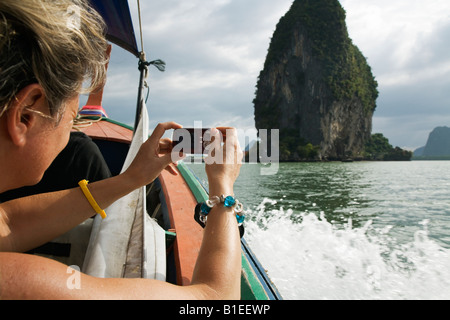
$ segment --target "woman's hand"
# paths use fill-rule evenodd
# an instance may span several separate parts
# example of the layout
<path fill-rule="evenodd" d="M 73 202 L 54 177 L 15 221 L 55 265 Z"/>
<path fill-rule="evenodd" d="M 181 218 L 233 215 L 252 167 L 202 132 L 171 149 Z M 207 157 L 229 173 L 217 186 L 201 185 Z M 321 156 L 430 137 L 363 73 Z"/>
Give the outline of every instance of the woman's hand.
<path fill-rule="evenodd" d="M 172 153 L 172 142 L 169 138 L 161 139 L 167 130 L 183 128 L 182 126 L 174 122 L 159 123 L 149 138 L 144 144 L 143 144 L 129 168 L 125 172 L 138 186 L 138 187 L 146 185 L 154 181 L 158 177 L 162 170 L 166 170 L 174 175 L 178 174 L 174 167 L 177 161 L 182 160 L 181 156 Z"/>
<path fill-rule="evenodd" d="M 242 162 L 243 154 L 238 141 L 236 129 L 232 128 L 219 128 L 217 129 L 212 129 L 211 134 L 214 138 L 210 146 L 208 158 L 205 159 L 206 165 L 206 171 L 209 182 L 209 192 L 211 196 L 230 195 L 234 195 L 233 188 L 234 183 L 239 175 L 240 169 Z M 225 138 L 221 140 L 221 134 Z M 224 142 L 222 147 L 222 141 Z"/>

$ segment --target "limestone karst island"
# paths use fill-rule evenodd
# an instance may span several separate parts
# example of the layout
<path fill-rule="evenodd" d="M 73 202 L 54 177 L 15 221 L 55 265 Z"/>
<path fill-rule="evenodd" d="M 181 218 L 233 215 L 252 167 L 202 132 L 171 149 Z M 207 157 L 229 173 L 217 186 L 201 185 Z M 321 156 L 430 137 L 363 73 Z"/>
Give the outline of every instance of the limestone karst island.
<path fill-rule="evenodd" d="M 259 76 L 254 103 L 256 129 L 279 129 L 280 161 L 330 160 L 409 160 L 412 154 L 399 148 L 393 148 L 382 134 L 372 136 L 372 119 L 379 93 L 377 89 L 378 85 L 365 57 L 349 37 L 346 24 L 346 12 L 337 0 L 296 0 L 284 17 L 281 18 L 272 37 L 264 67 Z"/>

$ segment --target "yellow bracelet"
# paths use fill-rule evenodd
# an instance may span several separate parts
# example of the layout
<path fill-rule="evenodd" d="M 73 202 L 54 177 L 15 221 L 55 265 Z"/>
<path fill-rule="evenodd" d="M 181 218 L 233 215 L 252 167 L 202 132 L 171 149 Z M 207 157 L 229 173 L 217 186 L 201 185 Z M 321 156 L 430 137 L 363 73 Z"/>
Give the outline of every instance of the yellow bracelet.
<path fill-rule="evenodd" d="M 92 207 L 95 211 L 97 213 L 103 218 L 101 219 L 105 219 L 107 215 L 106 214 L 104 210 L 102 210 L 93 197 L 89 190 L 87 186 L 88 182 L 87 180 L 83 180 L 78 183 L 86 198 Z"/>

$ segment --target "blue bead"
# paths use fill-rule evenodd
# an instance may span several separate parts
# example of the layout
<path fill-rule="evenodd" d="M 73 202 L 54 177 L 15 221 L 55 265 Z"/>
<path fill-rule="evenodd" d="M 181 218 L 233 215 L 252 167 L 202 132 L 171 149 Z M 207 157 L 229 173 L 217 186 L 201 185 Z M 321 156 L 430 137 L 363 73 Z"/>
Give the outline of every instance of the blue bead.
<path fill-rule="evenodd" d="M 205 204 L 207 203 L 203 203 L 201 206 L 201 212 L 206 215 L 210 213 L 211 209 L 210 207 Z"/>
<path fill-rule="evenodd" d="M 238 224 L 242 224 L 244 222 L 245 218 L 245 216 L 242 216 L 236 215 L 237 220 Z"/>
<path fill-rule="evenodd" d="M 224 201 L 224 206 L 227 207 L 232 207 L 234 206 L 236 202 L 234 198 L 230 196 L 227 196 Z"/>

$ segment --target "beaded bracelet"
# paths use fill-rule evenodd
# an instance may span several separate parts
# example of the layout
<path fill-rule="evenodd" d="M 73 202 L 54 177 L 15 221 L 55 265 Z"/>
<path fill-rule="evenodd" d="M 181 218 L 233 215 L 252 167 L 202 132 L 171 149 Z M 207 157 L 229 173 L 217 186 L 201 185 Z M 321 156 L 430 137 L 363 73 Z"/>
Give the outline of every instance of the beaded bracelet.
<path fill-rule="evenodd" d="M 243 223 L 245 219 L 245 215 L 243 214 L 244 208 L 242 204 L 238 200 L 231 196 L 225 196 L 223 195 L 219 197 L 218 196 L 214 196 L 210 199 L 205 202 L 197 204 L 194 217 L 197 222 L 203 227 L 205 227 L 207 221 L 207 217 L 213 207 L 219 203 L 223 203 L 226 208 L 232 208 L 236 216 L 241 238 L 243 237 L 244 231 Z"/>
<path fill-rule="evenodd" d="M 238 225 L 242 225 L 246 217 L 242 214 L 243 210 L 243 205 L 236 199 L 231 196 L 225 197 L 223 194 L 221 197 L 215 196 L 205 202 L 201 205 L 200 218 L 202 222 L 206 223 L 207 217 L 211 210 L 216 204 L 223 203 L 225 207 L 229 208 L 233 208 L 233 209 L 236 214 Z"/>

